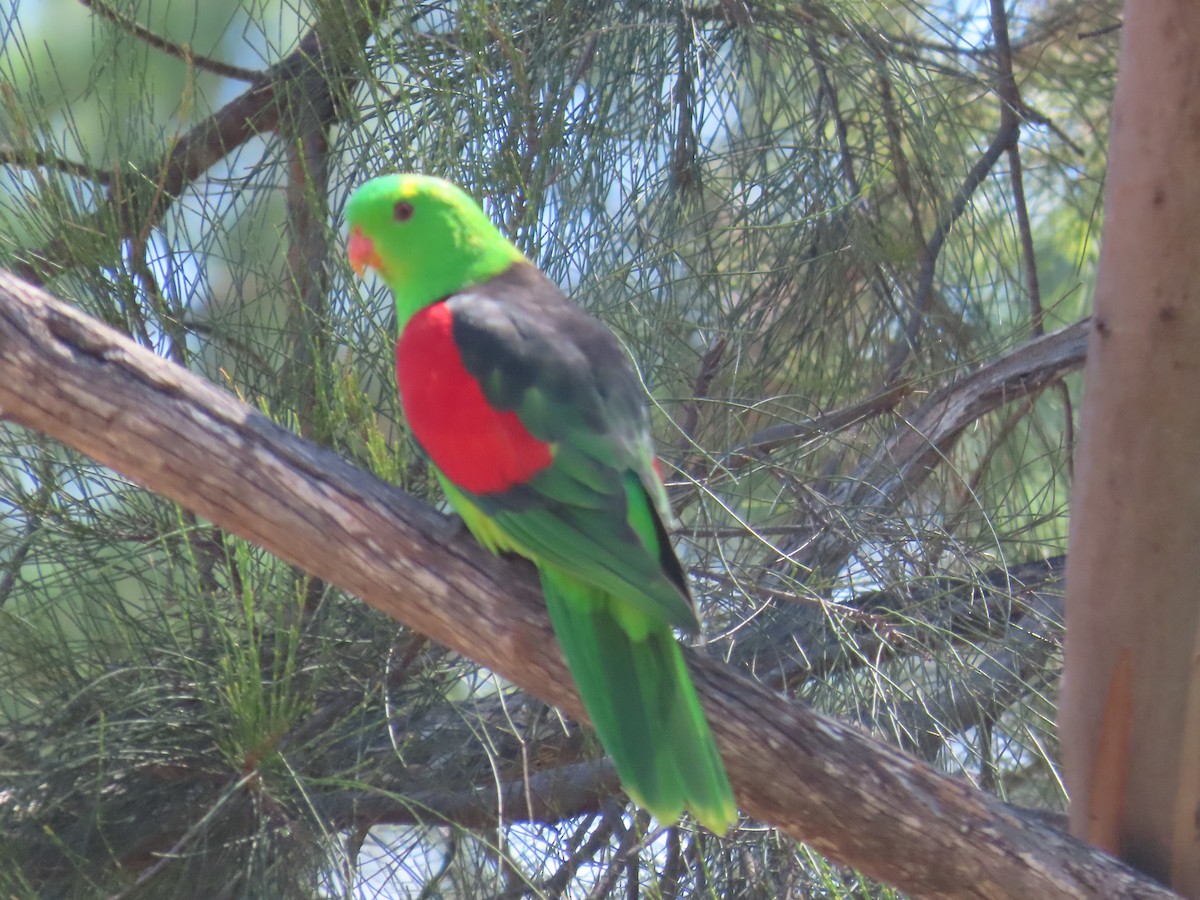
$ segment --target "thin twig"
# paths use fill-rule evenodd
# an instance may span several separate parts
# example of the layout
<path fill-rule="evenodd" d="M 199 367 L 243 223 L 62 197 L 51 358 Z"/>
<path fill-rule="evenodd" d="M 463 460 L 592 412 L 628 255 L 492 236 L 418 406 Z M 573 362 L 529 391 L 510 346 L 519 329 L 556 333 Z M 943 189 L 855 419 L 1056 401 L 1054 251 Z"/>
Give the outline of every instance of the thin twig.
<path fill-rule="evenodd" d="M 1088 39 L 1103 36 L 1112 33 L 1121 29 L 1124 22 L 1117 22 L 1106 26 L 1092 30 L 1077 33 L 1076 37 L 1080 39 Z"/>
<path fill-rule="evenodd" d="M 539 885 L 529 885 L 520 890 L 505 892 L 495 900 L 507 900 L 530 895 L 540 897 L 558 897 L 565 896 L 572 880 L 583 866 L 593 862 L 596 855 L 609 843 L 615 829 L 622 825 L 619 815 L 612 815 L 613 807 L 606 807 L 604 814 L 596 813 L 584 819 L 576 833 L 574 843 L 578 846 L 553 874 Z M 602 820 L 592 829 L 592 825 L 598 817 Z M 586 841 L 581 840 L 586 835 Z"/>
<path fill-rule="evenodd" d="M 156 34 L 136 21 L 119 13 L 102 0 L 78 0 L 81 4 L 125 30 L 150 46 L 167 53 L 199 68 L 214 74 L 250 83 L 254 83 L 261 77 L 261 73 L 215 60 L 203 55 L 194 53 L 187 45 L 180 45 Z"/>
<path fill-rule="evenodd" d="M 1010 164 L 1010 178 L 1023 256 L 1033 335 L 1044 334 L 1044 315 L 1041 300 L 1036 255 L 1024 189 L 1020 149 L 1020 127 L 1024 108 L 1013 70 L 1007 13 L 1004 0 L 991 0 L 991 24 L 995 43 L 998 72 L 997 91 L 1001 101 L 1001 127 L 1012 129 L 1014 134 L 1007 151 Z"/>
<path fill-rule="evenodd" d="M 429 900 L 435 896 L 442 897 L 443 893 L 439 888 L 439 883 L 448 873 L 457 856 L 460 844 L 458 831 L 452 828 L 447 835 L 447 845 L 442 854 L 442 859 L 438 867 L 424 883 L 418 896 L 417 900 Z"/>
<path fill-rule="evenodd" d="M 587 895 L 587 900 L 600 900 L 610 896 L 624 865 L 626 856 L 637 843 L 637 830 L 625 826 L 619 810 L 610 806 L 605 811 L 605 818 L 613 822 L 613 828 L 619 835 L 618 845 L 610 862 Z"/>
<path fill-rule="evenodd" d="M 52 169 L 63 173 L 90 180 L 107 187 L 111 182 L 112 176 L 110 172 L 90 166 L 80 162 L 60 158 L 41 151 L 32 151 L 4 145 L 0 149 L 0 165 L 29 168 L 34 167 Z"/>
<path fill-rule="evenodd" d="M 171 847 L 159 855 L 156 861 L 142 870 L 135 881 L 119 893 L 110 896 L 108 900 L 125 900 L 136 892 L 179 856 L 192 840 L 199 836 L 202 830 L 211 822 L 227 801 L 243 788 L 258 778 L 257 772 L 251 772 L 230 783 L 228 787 L 207 812 L 191 825 Z"/>
<path fill-rule="evenodd" d="M 564 895 L 571 881 L 581 866 L 591 861 L 608 840 L 613 830 L 613 820 L 605 815 L 589 836 L 587 831 L 600 813 L 595 813 L 584 818 L 576 830 L 573 840 L 577 848 L 567 857 L 555 872 L 539 886 L 521 893 L 535 893 L 549 897 L 558 897 Z M 586 834 L 587 840 L 582 840 Z"/>
<path fill-rule="evenodd" d="M 681 832 L 678 826 L 672 826 L 666 832 L 666 854 L 658 884 L 660 900 L 675 900 L 679 893 L 680 883 L 684 868 L 684 860 L 681 843 Z"/>
<path fill-rule="evenodd" d="M 1048 583 L 1048 593 L 1039 592 L 1025 596 L 1019 615 L 1013 618 L 1010 638 L 1003 647 L 990 651 L 985 659 L 961 678 L 950 679 L 937 692 L 881 710 L 872 710 L 859 718 L 866 725 L 878 730 L 886 720 L 902 747 L 926 759 L 933 759 L 945 748 L 949 738 L 981 723 L 981 719 L 994 720 L 1021 696 L 1048 682 L 1051 671 L 1059 664 L 1057 654 L 1062 637 L 1063 601 L 1060 584 Z"/>
<path fill-rule="evenodd" d="M 683 411 L 678 424 L 681 434 L 677 447 L 679 451 L 685 452 L 696 443 L 696 430 L 698 425 L 700 401 L 707 398 L 713 380 L 720 366 L 721 360 L 728 343 L 727 338 L 723 334 L 714 340 L 702 357 L 692 387 L 689 399 L 685 402 Z"/>
<path fill-rule="evenodd" d="M 1013 144 L 1017 137 L 1018 130 L 1015 122 L 1002 122 L 985 151 L 972 167 L 952 199 L 949 210 L 937 224 L 920 257 L 920 266 L 909 320 L 905 328 L 904 338 L 897 346 L 890 361 L 886 382 L 891 383 L 900 377 L 903 365 L 910 355 L 921 347 L 920 337 L 925 317 L 933 298 L 933 286 L 939 255 L 953 227 L 965 212 L 975 191 L 980 187 L 999 159 Z"/>
<path fill-rule="evenodd" d="M 52 497 L 60 487 L 53 477 L 53 462 L 43 439 L 38 476 L 39 480 L 38 489 L 31 503 L 26 503 L 21 511 L 25 521 L 17 544 L 6 561 L 5 570 L 0 580 L 0 609 L 7 603 L 27 558 L 35 543 L 42 524 L 43 517 Z"/>
<path fill-rule="evenodd" d="M 688 466 L 683 478 L 668 483 L 668 492 L 673 508 L 681 509 L 700 496 L 702 487 L 710 489 L 727 477 L 745 468 L 762 462 L 778 451 L 808 440 L 835 433 L 851 426 L 890 412 L 915 389 L 911 383 L 901 382 L 882 392 L 855 404 L 799 422 L 776 424 L 762 429 L 714 460 L 708 461 L 706 474 L 697 466 Z"/>
<path fill-rule="evenodd" d="M 1073 404 L 1069 387 L 1065 382 L 1061 382 L 1058 387 L 1063 403 L 1063 439 L 1066 452 L 1066 460 L 1068 479 L 1069 483 L 1074 484 L 1074 453 L 1076 444 L 1075 435 L 1075 429 L 1073 417 Z"/>
<path fill-rule="evenodd" d="M 992 26 L 996 42 L 999 73 L 996 89 L 1001 100 L 1000 123 L 989 145 L 970 171 L 952 200 L 949 212 L 939 223 L 923 250 L 913 306 L 903 340 L 895 349 L 889 364 L 888 382 L 898 378 L 908 356 L 919 348 L 924 317 L 931 303 L 938 256 L 953 226 L 966 210 L 971 198 L 1003 154 L 1008 153 L 1013 160 L 1014 192 L 1017 196 L 1017 215 L 1021 225 L 1023 250 L 1026 254 L 1026 269 L 1036 333 L 1041 334 L 1043 318 L 1031 237 L 1019 160 L 1016 156 L 1019 145 L 1020 125 L 1026 108 L 1019 98 L 1011 63 L 1012 52 L 1008 37 L 1007 16 L 1002 0 L 991 0 Z"/>

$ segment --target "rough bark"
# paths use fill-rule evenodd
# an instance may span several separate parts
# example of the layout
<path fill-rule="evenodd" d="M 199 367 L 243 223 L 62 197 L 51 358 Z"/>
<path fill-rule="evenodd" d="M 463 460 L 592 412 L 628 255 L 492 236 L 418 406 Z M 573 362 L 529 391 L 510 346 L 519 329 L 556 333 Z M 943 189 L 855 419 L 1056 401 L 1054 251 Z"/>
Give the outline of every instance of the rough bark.
<path fill-rule="evenodd" d="M 559 656 L 531 571 L 519 563 L 488 557 L 451 522 L 330 453 L 287 432 L 232 397 L 6 273 L 0 273 L 0 413 L 9 420 L 46 433 L 349 592 L 576 716 L 583 712 Z M 830 856 L 913 894 L 929 897 L 1029 898 L 1171 896 L 1142 876 L 1026 814 L 877 742 L 855 728 L 814 714 L 713 661 L 692 655 L 692 668 L 743 810 Z"/>

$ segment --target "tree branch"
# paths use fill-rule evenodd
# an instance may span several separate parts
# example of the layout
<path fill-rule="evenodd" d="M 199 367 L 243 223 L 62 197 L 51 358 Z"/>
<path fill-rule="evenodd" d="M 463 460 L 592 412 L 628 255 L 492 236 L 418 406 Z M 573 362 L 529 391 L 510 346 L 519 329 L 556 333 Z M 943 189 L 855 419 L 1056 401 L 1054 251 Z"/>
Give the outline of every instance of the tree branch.
<path fill-rule="evenodd" d="M 103 0 L 79 0 L 82 4 L 98 15 L 130 33 L 150 46 L 182 60 L 189 64 L 217 75 L 253 83 L 259 78 L 260 73 L 197 54 L 185 45 L 181 45 L 160 36 L 131 18 L 125 16 L 113 9 Z"/>
<path fill-rule="evenodd" d="M 543 771 L 528 778 L 508 781 L 499 787 L 470 789 L 454 793 L 429 792 L 390 796 L 377 791 L 351 790 L 312 799 L 318 811 L 337 830 L 386 824 L 433 825 L 443 824 L 479 830 L 496 828 L 503 821 L 527 821 L 554 824 L 564 819 L 599 811 L 603 802 L 618 792 L 618 779 L 610 761 L 584 762 Z"/>
<path fill-rule="evenodd" d="M 81 263 L 73 254 L 73 239 L 80 229 L 106 233 L 114 215 L 121 224 L 119 238 L 126 239 L 148 234 L 175 199 L 205 171 L 256 135 L 273 132 L 280 126 L 289 89 L 315 71 L 322 74 L 321 94 L 332 97 L 349 91 L 359 76 L 348 62 L 347 43 L 326 38 L 318 26 L 305 34 L 294 51 L 263 73 L 248 89 L 172 143 L 160 159 L 136 166 L 130 164 L 127 178 L 114 180 L 111 198 L 83 221 L 64 222 L 59 234 L 41 248 L 21 250 L 12 266 L 18 276 L 37 284 Z M 359 47 L 366 41 L 384 0 L 370 0 L 359 7 L 352 4 L 343 33 L 350 34 Z M 326 103 L 330 116 L 337 114 L 336 103 Z M 311 103 L 319 104 L 321 97 L 310 96 Z M 124 181 L 124 190 L 114 189 Z"/>
<path fill-rule="evenodd" d="M 45 168 L 84 179 L 88 179 L 106 187 L 111 186 L 112 176 L 110 172 L 94 168 L 84 163 L 58 157 L 45 152 L 6 145 L 0 145 L 0 166 L 10 166 L 24 168 Z"/>
<path fill-rule="evenodd" d="M 1041 618 L 1061 622 L 1061 606 L 1046 610 L 1044 600 L 1035 600 L 1038 610 L 1031 609 L 1029 602 L 1013 603 L 1015 597 L 1039 597 L 1062 592 L 1066 557 L 1060 556 L 987 571 L 978 582 L 937 579 L 918 588 L 906 584 L 898 589 L 863 593 L 846 602 L 808 601 L 801 597 L 768 597 L 778 602 L 772 615 L 760 617 L 759 628 L 749 637 L 735 642 L 731 660 L 735 666 L 755 672 L 761 680 L 781 691 L 795 693 L 806 679 L 825 678 L 870 664 L 875 665 L 914 643 L 903 623 L 906 617 L 920 620 L 924 631 L 944 634 L 949 642 L 958 636 L 979 639 L 985 623 L 992 623 L 995 630 L 1006 631 L 1039 610 Z M 847 653 L 846 636 L 837 634 L 824 623 L 836 616 L 860 626 L 853 634 L 853 652 Z M 820 617 L 806 614 L 813 605 L 819 607 Z M 1044 622 L 1034 628 L 1041 634 Z"/>
<path fill-rule="evenodd" d="M 981 416 L 1009 402 L 1038 392 L 1084 364 L 1090 319 L 1083 319 L 1069 326 L 1028 341 L 929 396 L 917 409 L 907 416 L 869 459 L 843 481 L 843 487 L 829 495 L 829 502 L 837 508 L 853 509 L 859 522 L 871 514 L 889 512 L 909 497 L 940 464 L 965 428 Z M 793 558 L 796 564 L 815 571 L 837 572 L 858 543 L 844 531 L 830 530 Z"/>
<path fill-rule="evenodd" d="M 335 456 L 296 437 L 230 396 L 7 273 L 0 273 L 0 411 L 8 420 L 46 433 L 345 590 L 578 717 L 582 709 L 560 656 L 530 567 L 492 557 L 469 541 L 450 521 Z M 743 809 L 831 857 L 907 891 L 929 897 L 1166 897 L 1170 894 L 1125 866 L 1020 812 L 873 740 L 855 728 L 817 715 L 734 673 L 720 663 L 689 654 L 692 671 Z"/>

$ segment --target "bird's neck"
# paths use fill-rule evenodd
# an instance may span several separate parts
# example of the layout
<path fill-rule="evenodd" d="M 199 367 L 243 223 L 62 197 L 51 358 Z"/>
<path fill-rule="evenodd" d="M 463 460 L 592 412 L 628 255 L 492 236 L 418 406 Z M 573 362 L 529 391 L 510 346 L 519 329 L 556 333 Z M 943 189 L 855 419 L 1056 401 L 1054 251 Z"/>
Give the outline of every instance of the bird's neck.
<path fill-rule="evenodd" d="M 390 285 L 395 298 L 399 331 L 403 331 L 409 320 L 420 310 L 454 295 L 482 285 L 516 265 L 530 263 L 516 247 L 506 242 L 479 248 L 465 257 L 449 258 L 439 264 L 426 264 L 419 278 L 404 279 Z"/>

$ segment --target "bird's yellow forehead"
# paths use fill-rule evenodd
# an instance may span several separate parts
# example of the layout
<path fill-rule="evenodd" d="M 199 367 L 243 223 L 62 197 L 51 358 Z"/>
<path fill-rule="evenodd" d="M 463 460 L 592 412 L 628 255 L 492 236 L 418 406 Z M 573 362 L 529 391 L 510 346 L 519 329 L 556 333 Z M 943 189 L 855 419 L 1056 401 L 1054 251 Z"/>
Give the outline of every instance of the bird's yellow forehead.
<path fill-rule="evenodd" d="M 429 177 L 407 176 L 402 179 L 395 194 L 397 200 L 413 200 L 423 196 L 446 201 L 451 200 L 455 195 L 457 189 L 449 183 Z"/>

